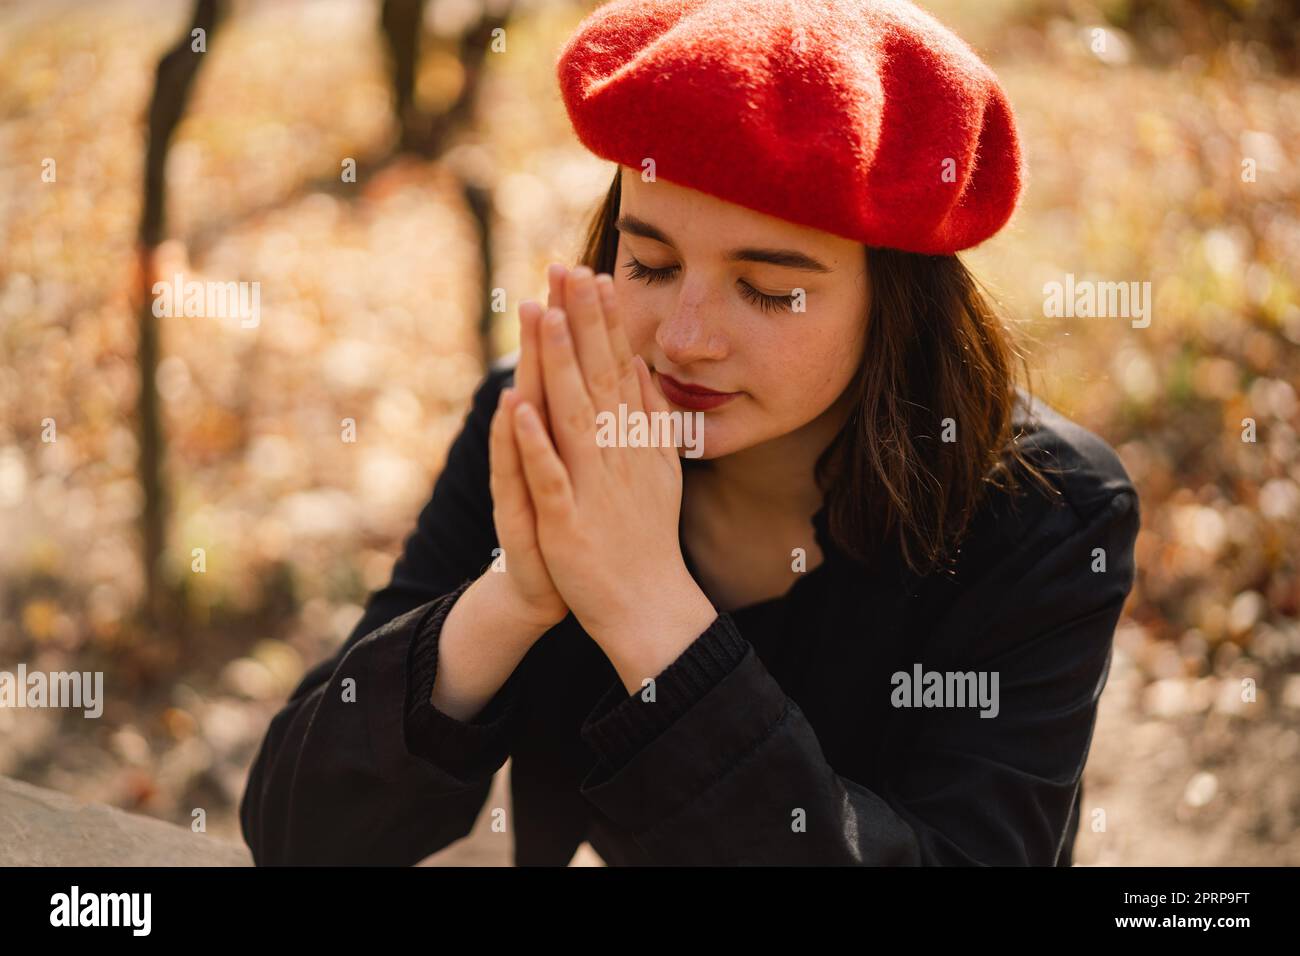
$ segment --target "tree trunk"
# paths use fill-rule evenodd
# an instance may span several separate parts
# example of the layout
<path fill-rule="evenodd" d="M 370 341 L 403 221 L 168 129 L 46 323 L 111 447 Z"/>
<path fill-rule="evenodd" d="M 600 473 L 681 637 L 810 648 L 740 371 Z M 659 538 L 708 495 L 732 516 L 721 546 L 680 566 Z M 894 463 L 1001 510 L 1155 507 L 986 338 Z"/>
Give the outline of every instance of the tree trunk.
<path fill-rule="evenodd" d="M 166 206 L 165 165 L 171 138 L 182 116 L 205 53 L 193 49 L 199 44 L 193 31 L 202 30 L 204 50 L 223 13 L 221 0 L 196 0 L 189 30 L 159 62 L 148 117 L 148 136 L 141 217 L 138 238 L 138 330 L 137 357 L 139 373 L 137 416 L 140 432 L 138 475 L 143 494 L 141 529 L 145 592 L 141 610 L 145 623 L 154 628 L 162 627 L 173 617 L 162 576 L 161 557 L 166 544 L 167 500 L 164 477 L 165 443 L 155 379 L 160 353 L 158 326 L 153 311 L 154 260 L 156 248 L 163 237 Z"/>

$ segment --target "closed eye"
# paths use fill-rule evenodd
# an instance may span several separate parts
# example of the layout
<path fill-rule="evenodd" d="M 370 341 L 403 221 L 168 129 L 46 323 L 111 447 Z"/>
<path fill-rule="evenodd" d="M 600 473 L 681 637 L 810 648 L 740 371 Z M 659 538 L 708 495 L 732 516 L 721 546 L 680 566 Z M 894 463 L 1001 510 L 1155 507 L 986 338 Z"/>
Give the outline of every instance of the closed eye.
<path fill-rule="evenodd" d="M 738 280 L 742 296 L 756 304 L 765 311 L 787 311 L 792 308 L 793 300 L 793 294 L 782 296 L 776 296 L 763 293 L 751 286 L 743 280 Z"/>
<path fill-rule="evenodd" d="M 645 282 L 650 285 L 669 281 L 680 270 L 680 266 L 675 266 L 659 268 L 651 268 L 631 257 L 624 267 L 628 269 L 629 278 Z"/>
<path fill-rule="evenodd" d="M 628 271 L 629 278 L 652 285 L 668 282 L 672 280 L 681 269 L 679 265 L 657 268 L 647 267 L 633 256 L 623 265 Z M 746 299 L 768 312 L 787 311 L 792 308 L 794 295 L 776 296 L 761 292 L 743 280 L 736 280 L 740 293 Z"/>

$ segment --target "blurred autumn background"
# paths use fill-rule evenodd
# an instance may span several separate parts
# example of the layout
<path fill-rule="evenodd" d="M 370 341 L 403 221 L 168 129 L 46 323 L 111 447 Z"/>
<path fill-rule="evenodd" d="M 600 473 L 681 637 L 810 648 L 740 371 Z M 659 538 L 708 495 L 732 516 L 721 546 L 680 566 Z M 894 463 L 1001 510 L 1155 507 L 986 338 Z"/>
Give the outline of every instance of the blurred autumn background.
<path fill-rule="evenodd" d="M 73 710 L 0 710 L 0 774 L 189 827 L 193 808 L 205 808 L 208 834 L 240 841 L 236 806 L 263 731 L 307 667 L 332 653 L 359 619 L 368 593 L 384 584 L 487 365 L 513 350 L 518 302 L 544 296 L 544 265 L 574 259 L 582 226 L 612 173 L 571 135 L 552 70 L 560 46 L 591 3 L 458 0 L 271 0 L 259 3 L 167 0 L 0 2 L 0 670 L 104 670 L 107 703 L 98 721 Z M 1300 3 L 1197 0 L 1148 4 L 1059 0 L 936 1 L 924 5 L 968 40 L 998 71 L 1018 111 L 1031 174 L 1025 204 L 1005 232 L 969 256 L 1019 330 L 1044 398 L 1115 446 L 1142 493 L 1138 583 L 1122 620 L 1087 773 L 1078 864 L 1300 864 L 1300 444 L 1300 277 Z M 260 282 L 261 321 L 152 316 L 143 289 L 180 271 L 187 279 Z M 1152 282 L 1150 327 L 1118 319 L 1044 318 L 1043 285 L 1064 277 Z M 491 833 L 485 812 L 472 836 L 428 862 L 508 863 L 510 834 Z M 487 806 L 507 806 L 506 764 Z M 194 28 L 204 29 L 205 52 L 192 51 Z M 574 863 L 599 863 L 586 846 Z"/>

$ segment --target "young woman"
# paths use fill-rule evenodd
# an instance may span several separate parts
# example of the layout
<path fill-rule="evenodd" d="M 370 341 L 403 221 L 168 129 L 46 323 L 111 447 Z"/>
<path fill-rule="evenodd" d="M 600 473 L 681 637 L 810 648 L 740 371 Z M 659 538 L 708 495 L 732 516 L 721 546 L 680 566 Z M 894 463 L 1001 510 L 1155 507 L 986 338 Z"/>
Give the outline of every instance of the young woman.
<path fill-rule="evenodd" d="M 1015 207 L 1022 172 L 1011 112 L 988 68 L 942 26 L 905 3 L 625 0 L 600 8 L 581 25 L 558 61 L 564 99 L 582 142 L 617 165 L 577 268 L 550 267 L 548 308 L 523 303 L 518 361 L 488 373 L 392 577 L 337 655 L 310 671 L 269 728 L 241 806 L 242 829 L 258 863 L 414 863 L 470 832 L 495 772 L 510 756 L 513 807 L 503 816 L 520 864 L 566 864 L 584 839 L 610 864 L 1069 864 L 1081 810 L 1081 779 L 1116 622 L 1133 580 L 1138 497 L 1111 448 L 1016 385 L 1013 344 L 955 253 L 997 232 Z M 603 430 L 602 415 L 695 416 L 702 440 L 693 452 Z"/>

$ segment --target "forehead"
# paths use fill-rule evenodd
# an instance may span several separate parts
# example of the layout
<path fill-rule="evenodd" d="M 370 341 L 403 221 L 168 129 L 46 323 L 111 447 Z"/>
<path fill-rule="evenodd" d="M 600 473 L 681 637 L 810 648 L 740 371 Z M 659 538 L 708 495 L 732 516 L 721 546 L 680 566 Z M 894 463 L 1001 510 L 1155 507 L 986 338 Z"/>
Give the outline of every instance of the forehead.
<path fill-rule="evenodd" d="M 638 169 L 620 166 L 620 214 L 631 214 L 659 228 L 681 249 L 692 248 L 702 251 L 730 248 L 739 245 L 788 248 L 803 251 L 833 267 L 861 255 L 861 245 L 855 241 L 781 219 L 724 200 L 706 193 L 660 179 L 644 183 Z"/>

